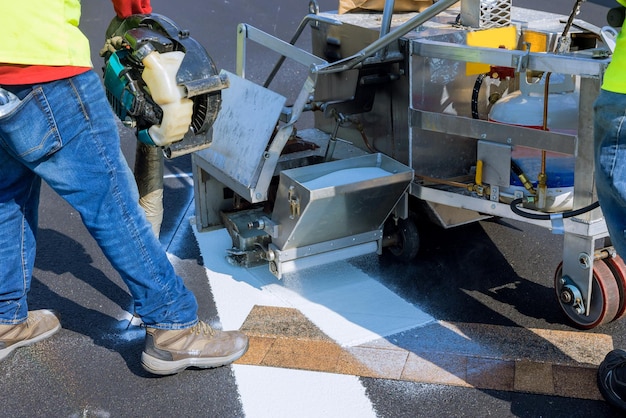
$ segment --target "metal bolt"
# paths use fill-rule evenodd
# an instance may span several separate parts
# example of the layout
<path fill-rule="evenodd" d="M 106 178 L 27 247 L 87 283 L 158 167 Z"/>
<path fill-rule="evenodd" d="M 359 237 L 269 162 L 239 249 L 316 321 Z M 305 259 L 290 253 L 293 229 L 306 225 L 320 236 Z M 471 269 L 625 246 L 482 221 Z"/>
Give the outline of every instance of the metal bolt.
<path fill-rule="evenodd" d="M 569 289 L 563 289 L 560 294 L 560 297 L 561 301 L 565 304 L 570 304 L 572 303 L 574 299 L 573 295 Z"/>
<path fill-rule="evenodd" d="M 590 268 L 592 264 L 592 260 L 588 253 L 580 253 L 579 256 L 579 263 L 580 267 L 584 269 L 588 269 Z"/>

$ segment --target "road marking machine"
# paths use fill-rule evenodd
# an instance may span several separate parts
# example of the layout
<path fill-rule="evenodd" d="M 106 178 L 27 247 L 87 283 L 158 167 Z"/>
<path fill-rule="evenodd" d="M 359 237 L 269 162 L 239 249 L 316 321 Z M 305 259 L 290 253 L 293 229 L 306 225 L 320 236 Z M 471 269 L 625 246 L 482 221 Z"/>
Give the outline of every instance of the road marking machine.
<path fill-rule="evenodd" d="M 447 229 L 497 216 L 544 227 L 563 236 L 563 256 L 554 276 L 556 299 L 576 327 L 587 329 L 621 318 L 626 312 L 626 265 L 611 247 L 607 229 L 594 195 L 593 132 L 592 107 L 611 53 L 616 30 L 597 27 L 575 18 L 583 1 L 575 0 L 570 15 L 558 15 L 512 6 L 511 0 L 454 0 L 420 1 L 417 11 L 398 12 L 393 1 L 385 1 L 380 12 L 321 12 L 314 0 L 292 38 L 288 42 L 243 22 L 237 28 L 237 71 L 211 72 L 204 83 L 187 82 L 202 97 L 219 99 L 219 108 L 201 146 L 193 148 L 192 158 L 197 230 L 226 227 L 234 244 L 227 257 L 240 266 L 266 264 L 276 277 L 326 261 L 388 251 L 401 260 L 412 260 L 419 250 L 419 233 L 415 219 L 427 219 Z M 252 50 L 264 49 L 278 58 L 269 75 L 259 75 L 248 61 Z M 303 77 L 292 96 L 272 89 L 272 83 L 286 71 Z M 310 48 L 297 46 L 306 29 L 311 39 Z"/>

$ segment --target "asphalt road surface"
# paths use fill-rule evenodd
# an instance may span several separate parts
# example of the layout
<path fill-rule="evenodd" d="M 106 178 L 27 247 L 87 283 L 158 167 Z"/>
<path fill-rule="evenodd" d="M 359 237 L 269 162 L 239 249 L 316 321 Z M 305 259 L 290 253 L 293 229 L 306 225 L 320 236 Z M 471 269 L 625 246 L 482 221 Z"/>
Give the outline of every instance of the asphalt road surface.
<path fill-rule="evenodd" d="M 594 382 L 595 364 L 612 347 L 626 347 L 626 335 L 623 320 L 582 333 L 568 325 L 555 299 L 552 279 L 562 254 L 562 238 L 543 229 L 507 220 L 492 220 L 445 231 L 428 226 L 422 232 L 422 251 L 409 265 L 379 256 L 361 257 L 295 283 L 276 283 L 259 271 L 243 272 L 224 266 L 220 236 L 194 232 L 190 222 L 194 214 L 190 158 L 180 157 L 166 163 L 165 216 L 160 238 L 176 268 L 201 302 L 200 316 L 217 327 L 243 327 L 252 337 L 251 352 L 235 365 L 208 371 L 189 370 L 172 377 L 156 378 L 145 373 L 139 364 L 144 331 L 128 322 L 132 303 L 127 289 L 84 228 L 77 213 L 47 188 L 42 192 L 38 254 L 30 299 L 31 309 L 51 308 L 61 312 L 63 330 L 45 342 L 20 350 L 0 364 L 1 415 L 15 417 L 137 417 L 141 416 L 254 417 L 368 417 L 583 417 L 618 416 L 600 399 Z M 308 1 L 249 1 L 152 0 L 154 11 L 171 18 L 204 45 L 219 68 L 235 71 L 236 24 L 245 22 L 287 41 L 308 9 Z M 83 0 L 82 26 L 91 40 L 93 65 L 98 72 L 102 62 L 97 54 L 114 11 L 106 0 Z M 579 18 L 603 27 L 606 13 L 613 1 L 585 1 Z M 573 0 L 514 1 L 514 5 L 569 15 Z M 372 341 L 367 338 L 377 317 L 382 328 L 404 320 L 397 332 Z M 133 164 L 135 139 L 130 131 L 120 127 L 125 155 Z M 296 71 L 279 80 L 277 89 L 288 91 L 298 87 Z M 351 312 L 343 312 L 336 298 L 363 302 Z M 273 64 L 272 57 L 253 53 L 250 58 L 261 67 Z M 331 286 L 333 274 L 345 281 L 348 294 Z M 335 10 L 337 1 L 322 0 L 320 10 Z M 324 292 L 307 287 L 319 283 L 324 283 Z"/>

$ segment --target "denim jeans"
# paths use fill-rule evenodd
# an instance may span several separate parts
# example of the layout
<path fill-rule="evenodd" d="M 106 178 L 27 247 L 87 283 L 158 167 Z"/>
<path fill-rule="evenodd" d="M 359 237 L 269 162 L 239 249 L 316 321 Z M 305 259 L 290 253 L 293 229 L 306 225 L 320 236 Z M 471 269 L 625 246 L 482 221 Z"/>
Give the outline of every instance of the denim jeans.
<path fill-rule="evenodd" d="M 596 185 L 599 201 L 608 229 L 611 240 L 615 249 L 620 256 L 626 259 L 626 95 L 602 90 L 599 95 L 594 105 L 595 117 L 594 121 L 596 180 Z"/>
<path fill-rule="evenodd" d="M 134 178 L 121 152 L 117 126 L 98 77 L 92 70 L 72 78 L 31 86 L 4 86 L 23 100 L 17 108 L 0 119 L 0 324 L 18 324 L 27 318 L 27 296 L 34 267 L 39 196 L 42 179 L 80 214 L 85 225 L 115 269 L 119 272 L 133 297 L 135 311 L 146 325 L 164 329 L 181 329 L 197 323 L 197 301 L 175 272 L 138 203 L 138 194 Z"/>

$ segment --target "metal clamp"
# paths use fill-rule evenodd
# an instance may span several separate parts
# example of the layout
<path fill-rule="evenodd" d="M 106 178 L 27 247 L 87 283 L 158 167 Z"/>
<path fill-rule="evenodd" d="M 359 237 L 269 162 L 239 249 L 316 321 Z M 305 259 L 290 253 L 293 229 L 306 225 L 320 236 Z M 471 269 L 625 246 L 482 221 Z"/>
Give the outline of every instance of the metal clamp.
<path fill-rule="evenodd" d="M 297 196 L 296 192 L 295 187 L 291 186 L 289 189 L 288 194 L 288 200 L 290 207 L 290 219 L 294 219 L 300 215 L 300 200 L 299 196 Z"/>
<path fill-rule="evenodd" d="M 21 102 L 19 98 L 14 94 L 4 89 L 0 88 L 0 117 L 3 117 L 8 114 L 12 112 Z"/>

